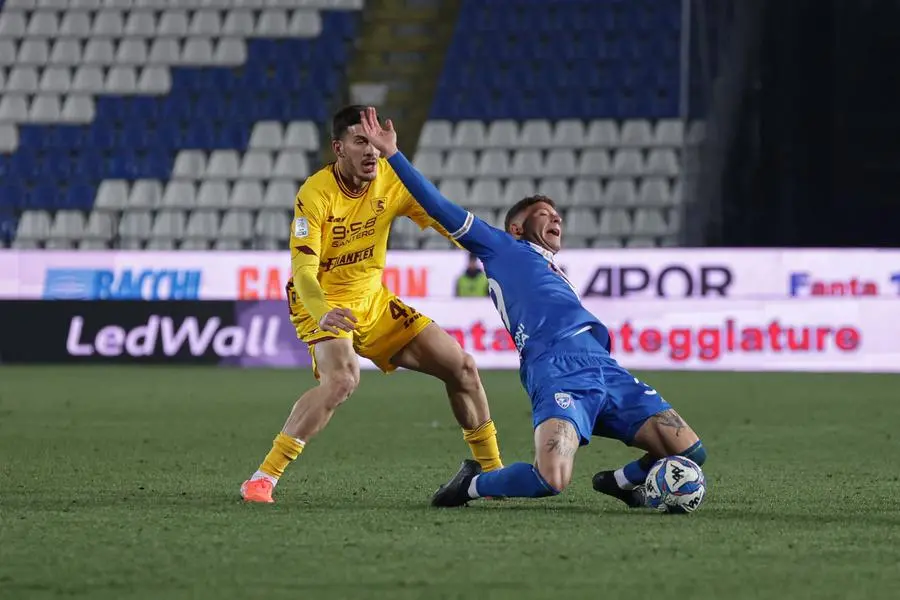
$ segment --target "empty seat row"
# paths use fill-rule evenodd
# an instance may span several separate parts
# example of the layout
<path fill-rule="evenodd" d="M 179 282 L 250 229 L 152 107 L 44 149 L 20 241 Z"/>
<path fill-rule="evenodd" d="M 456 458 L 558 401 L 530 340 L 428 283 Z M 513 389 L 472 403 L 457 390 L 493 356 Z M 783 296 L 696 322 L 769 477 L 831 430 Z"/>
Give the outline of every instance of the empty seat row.
<path fill-rule="evenodd" d="M 88 123 L 94 120 L 95 112 L 95 105 L 92 97 L 77 95 L 63 98 L 56 95 L 46 95 L 36 96 L 30 100 L 25 96 L 5 95 L 0 100 L 0 123 Z"/>
<path fill-rule="evenodd" d="M 595 120 L 586 125 L 582 120 L 566 119 L 554 123 L 546 120 L 528 120 L 521 124 L 511 120 L 497 120 L 487 124 L 481 121 L 465 120 L 453 124 L 448 121 L 428 121 L 423 128 L 419 140 L 419 149 L 479 148 L 571 148 L 598 147 L 680 147 L 683 140 L 683 123 L 679 120 L 670 119 L 662 120 L 654 124 L 646 120 L 627 120 L 620 126 L 615 120 Z"/>
<path fill-rule="evenodd" d="M 289 11 L 281 9 L 266 9 L 257 16 L 250 10 L 219 11 L 215 10 L 199 10 L 190 14 L 185 10 L 167 10 L 159 14 L 147 11 L 102 10 L 94 14 L 83 11 L 36 11 L 31 13 L 7 10 L 0 14 L 0 37 L 12 39 L 25 38 L 73 38 L 82 39 L 104 37 L 209 37 L 227 35 L 246 37 L 316 37 L 322 32 L 322 21 L 319 11 L 306 9 Z"/>
<path fill-rule="evenodd" d="M 649 176 L 674 177 L 680 172 L 676 152 L 670 149 L 654 149 L 645 154 L 639 150 L 619 150 L 612 155 L 604 150 L 585 150 L 579 158 L 573 150 L 557 149 L 549 151 L 545 157 L 540 150 L 522 150 L 510 153 L 506 150 L 491 149 L 481 152 L 479 157 L 472 150 L 456 150 L 448 152 L 445 160 L 442 152 L 433 150 L 423 150 L 416 153 L 413 164 L 427 177 L 473 177 L 554 176 L 564 177 L 583 176 L 607 177 L 624 176 L 628 177 Z"/>
<path fill-rule="evenodd" d="M 164 66 L 149 66 L 139 69 L 128 66 L 111 67 L 105 74 L 103 68 L 92 66 L 83 66 L 74 70 L 67 67 L 45 67 L 39 75 L 38 69 L 30 67 L 19 67 L 12 69 L 5 85 L 5 89 L 8 94 L 32 94 L 43 92 L 52 94 L 73 92 L 88 94 L 98 94 L 103 93 L 126 94 L 137 93 L 159 95 L 167 93 L 171 90 L 172 80 L 169 68 Z"/>
<path fill-rule="evenodd" d="M 289 212 L 284 210 L 264 210 L 255 215 L 248 211 L 232 210 L 220 215 L 218 211 L 197 210 L 189 212 L 175 209 L 168 209 L 153 213 L 146 211 L 134 211 L 126 213 L 120 219 L 118 215 L 95 210 L 86 218 L 81 211 L 59 210 L 53 218 L 47 211 L 25 211 L 18 224 L 17 238 L 27 240 L 43 240 L 53 238 L 72 240 L 83 239 L 109 240 L 115 237 L 144 239 L 153 238 L 181 239 L 186 238 L 212 239 L 223 238 L 247 240 L 257 236 L 287 239 L 289 235 Z"/>
<path fill-rule="evenodd" d="M 294 148 L 312 151 L 320 148 L 319 134 L 314 123 L 310 121 L 295 121 L 284 127 L 280 121 L 260 121 L 255 124 L 251 133 L 249 143 L 250 149 L 269 150 L 277 150 L 285 148 Z"/>
<path fill-rule="evenodd" d="M 267 8 L 277 8 L 292 9 L 296 8 L 342 10 L 362 10 L 365 0 L 6 0 L 5 7 L 9 10 L 47 10 L 90 11 L 104 10 L 161 11 L 172 9 L 186 10 L 221 9 L 240 9 L 261 10 Z"/>
<path fill-rule="evenodd" d="M 183 150 L 177 155 L 172 174 L 173 178 L 190 179 L 267 179 L 271 177 L 284 177 L 303 180 L 309 173 L 309 164 L 305 152 L 296 150 L 283 150 L 274 154 L 265 150 L 253 150 L 246 152 L 242 158 L 237 150 L 215 150 L 207 157 L 206 153 L 200 150 Z"/>
<path fill-rule="evenodd" d="M 292 207 L 299 185 L 299 179 L 272 180 L 265 187 L 260 181 L 239 181 L 232 186 L 222 181 L 208 181 L 197 186 L 190 182 L 175 180 L 164 184 L 156 180 L 137 180 L 131 185 L 125 180 L 105 180 L 98 188 L 94 206 L 99 209 L 112 210 L 156 209 L 160 207 L 183 208 L 188 209 L 198 207 L 214 209 L 241 208 L 254 209 L 264 207 L 287 209 Z"/>
<path fill-rule="evenodd" d="M 669 206 L 681 203 L 681 186 L 677 183 L 672 187 L 666 178 L 646 178 L 638 185 L 633 179 L 613 179 L 604 186 L 596 179 L 578 179 L 570 186 L 566 179 L 548 178 L 542 180 L 536 185 L 533 179 L 510 179 L 504 186 L 496 179 L 477 180 L 471 185 L 465 179 L 443 179 L 438 186 L 443 196 L 464 205 L 483 207 L 509 207 L 523 198 L 537 194 L 551 198 L 561 206 L 573 205 L 592 206 Z"/>
<path fill-rule="evenodd" d="M 0 65 L 33 66 L 51 65 L 66 66 L 96 65 L 101 66 L 124 65 L 164 65 L 237 66 L 247 61 L 246 41 L 239 38 L 221 38 L 217 40 L 195 38 L 182 41 L 169 38 L 157 38 L 151 42 L 137 39 L 126 39 L 116 43 L 107 39 L 92 39 L 83 44 L 75 39 L 60 39 L 50 43 L 43 39 L 27 40 L 17 46 L 13 41 L 0 39 Z"/>

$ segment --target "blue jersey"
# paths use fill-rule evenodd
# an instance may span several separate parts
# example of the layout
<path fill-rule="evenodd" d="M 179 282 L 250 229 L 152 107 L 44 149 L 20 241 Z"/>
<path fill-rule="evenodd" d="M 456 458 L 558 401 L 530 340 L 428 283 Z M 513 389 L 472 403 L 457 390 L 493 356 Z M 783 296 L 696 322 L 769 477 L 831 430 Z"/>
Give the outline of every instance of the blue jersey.
<path fill-rule="evenodd" d="M 558 342 L 591 328 L 605 350 L 609 350 L 609 331 L 596 317 L 583 307 L 575 289 L 554 261 L 552 253 L 527 241 L 517 240 L 507 233 L 493 227 L 447 199 L 398 152 L 388 160 L 402 182 L 428 214 L 442 225 L 462 246 L 481 259 L 489 282 L 490 295 L 519 352 L 523 364 L 541 355 L 544 351 Z"/>

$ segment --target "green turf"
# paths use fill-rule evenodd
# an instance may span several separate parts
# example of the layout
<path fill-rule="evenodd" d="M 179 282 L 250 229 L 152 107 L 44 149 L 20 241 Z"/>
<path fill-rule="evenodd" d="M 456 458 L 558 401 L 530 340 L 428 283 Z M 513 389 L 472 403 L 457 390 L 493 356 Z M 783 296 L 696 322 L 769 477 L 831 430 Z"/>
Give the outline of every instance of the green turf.
<path fill-rule="evenodd" d="M 700 512 L 686 517 L 630 512 L 590 489 L 591 474 L 637 454 L 615 442 L 599 439 L 579 452 L 573 486 L 559 497 L 534 501 L 481 502 L 464 509 L 436 511 L 426 504 L 433 489 L 455 471 L 466 450 L 438 383 L 416 374 L 365 374 L 359 390 L 280 482 L 276 506 L 245 506 L 237 499 L 238 484 L 255 469 L 297 394 L 312 383 L 307 372 L 184 368 L 5 368 L 0 369 L 0 598 L 392 598 L 623 598 L 627 597 L 744 598 L 896 598 L 900 587 L 900 487 L 897 472 L 900 377 L 885 376 L 659 373 L 645 375 L 700 432 L 711 455 L 705 469 L 711 490 Z M 515 373 L 484 373 L 506 462 L 531 459 L 530 410 Z"/>

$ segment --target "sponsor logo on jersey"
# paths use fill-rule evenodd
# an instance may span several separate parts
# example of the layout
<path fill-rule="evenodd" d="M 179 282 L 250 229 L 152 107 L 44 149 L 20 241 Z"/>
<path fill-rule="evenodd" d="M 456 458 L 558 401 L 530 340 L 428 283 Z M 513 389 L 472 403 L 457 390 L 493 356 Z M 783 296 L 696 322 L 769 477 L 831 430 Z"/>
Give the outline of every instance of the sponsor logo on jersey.
<path fill-rule="evenodd" d="M 573 400 L 571 394 L 564 392 L 555 393 L 554 398 L 557 404 L 564 410 L 571 406 Z"/>
<path fill-rule="evenodd" d="M 297 217 L 294 221 L 293 228 L 293 232 L 295 237 L 300 238 L 306 238 L 309 234 L 309 228 L 307 219 L 304 217 Z"/>
<path fill-rule="evenodd" d="M 358 251 L 350 252 L 328 259 L 322 263 L 322 267 L 323 271 L 329 271 L 339 267 L 351 265 L 368 259 L 374 257 L 374 245 L 373 245 Z"/>

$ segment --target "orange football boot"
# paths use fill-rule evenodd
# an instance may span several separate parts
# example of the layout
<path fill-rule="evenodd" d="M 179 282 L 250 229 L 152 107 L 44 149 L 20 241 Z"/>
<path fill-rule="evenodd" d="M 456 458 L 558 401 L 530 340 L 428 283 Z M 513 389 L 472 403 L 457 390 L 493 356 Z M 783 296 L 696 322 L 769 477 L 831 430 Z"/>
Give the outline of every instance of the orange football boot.
<path fill-rule="evenodd" d="M 268 503 L 274 503 L 273 495 L 274 485 L 268 479 L 262 478 L 244 481 L 240 489 L 242 497 L 245 502 Z"/>

